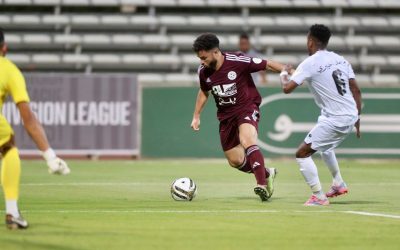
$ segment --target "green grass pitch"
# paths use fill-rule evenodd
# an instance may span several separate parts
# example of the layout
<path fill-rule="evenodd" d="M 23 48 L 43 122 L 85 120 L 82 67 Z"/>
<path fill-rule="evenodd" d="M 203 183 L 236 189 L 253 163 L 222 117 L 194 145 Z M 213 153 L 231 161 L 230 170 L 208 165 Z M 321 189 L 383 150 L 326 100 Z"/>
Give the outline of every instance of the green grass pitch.
<path fill-rule="evenodd" d="M 273 160 L 266 163 L 279 169 L 274 196 L 269 202 L 261 203 L 253 193 L 254 177 L 232 169 L 223 160 L 153 160 L 125 161 L 68 161 L 73 173 L 69 176 L 49 176 L 43 161 L 23 161 L 20 208 L 32 227 L 25 231 L 8 231 L 2 221 L 0 229 L 0 250 L 27 249 L 31 250 L 126 249 L 203 249 L 207 250 L 218 249 L 377 249 L 400 249 L 400 161 L 369 161 L 341 160 L 342 174 L 350 189 L 348 196 L 331 199 L 331 205 L 327 207 L 303 207 L 302 205 L 309 196 L 309 191 L 294 160 Z M 170 195 L 170 185 L 174 179 L 186 176 L 192 178 L 198 186 L 198 196 L 191 202 L 175 202 Z M 324 190 L 328 189 L 330 182 L 328 170 L 321 162 L 317 161 Z"/>

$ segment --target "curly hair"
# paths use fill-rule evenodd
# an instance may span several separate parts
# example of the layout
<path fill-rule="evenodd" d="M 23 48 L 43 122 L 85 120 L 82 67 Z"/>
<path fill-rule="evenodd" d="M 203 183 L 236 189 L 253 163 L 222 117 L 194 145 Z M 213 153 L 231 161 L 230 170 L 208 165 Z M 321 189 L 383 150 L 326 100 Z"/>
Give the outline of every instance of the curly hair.
<path fill-rule="evenodd" d="M 331 32 L 329 28 L 327 26 L 320 24 L 315 24 L 311 26 L 309 30 L 309 34 L 320 42 L 325 48 L 328 44 L 329 40 L 331 36 Z"/>
<path fill-rule="evenodd" d="M 219 40 L 215 34 L 209 33 L 205 33 L 196 38 L 196 39 L 193 44 L 192 48 L 194 52 L 198 52 L 202 50 L 207 51 L 215 48 L 219 48 Z"/>

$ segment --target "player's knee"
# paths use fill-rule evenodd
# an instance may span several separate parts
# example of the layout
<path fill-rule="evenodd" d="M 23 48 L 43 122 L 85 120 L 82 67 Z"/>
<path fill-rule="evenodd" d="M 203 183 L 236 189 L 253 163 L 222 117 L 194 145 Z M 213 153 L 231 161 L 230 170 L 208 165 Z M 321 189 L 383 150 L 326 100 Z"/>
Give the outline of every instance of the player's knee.
<path fill-rule="evenodd" d="M 237 168 L 242 165 L 243 161 L 243 159 L 238 158 L 240 157 L 236 157 L 234 158 L 228 159 L 228 162 L 231 167 L 236 168 Z"/>

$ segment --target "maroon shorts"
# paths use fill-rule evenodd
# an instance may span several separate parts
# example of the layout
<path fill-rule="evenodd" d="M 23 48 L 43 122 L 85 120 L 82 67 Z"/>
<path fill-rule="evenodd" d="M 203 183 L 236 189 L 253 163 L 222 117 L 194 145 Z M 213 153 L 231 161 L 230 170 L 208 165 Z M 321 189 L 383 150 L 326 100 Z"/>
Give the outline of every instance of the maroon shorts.
<path fill-rule="evenodd" d="M 223 150 L 226 151 L 235 147 L 240 144 L 239 135 L 239 126 L 244 123 L 248 123 L 254 126 L 258 132 L 258 124 L 260 116 L 258 107 L 254 107 L 253 109 L 250 109 L 240 114 L 224 120 L 220 121 L 219 128 L 220 140 Z"/>

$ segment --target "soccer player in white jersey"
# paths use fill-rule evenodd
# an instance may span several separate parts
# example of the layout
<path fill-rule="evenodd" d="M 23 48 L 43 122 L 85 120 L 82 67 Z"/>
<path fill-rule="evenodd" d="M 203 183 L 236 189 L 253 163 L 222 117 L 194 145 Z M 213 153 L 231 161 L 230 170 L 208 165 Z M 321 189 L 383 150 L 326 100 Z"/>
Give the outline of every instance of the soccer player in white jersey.
<path fill-rule="evenodd" d="M 307 135 L 303 142 L 299 147 L 296 153 L 296 158 L 302 174 L 305 180 L 310 187 L 313 193 L 311 197 L 304 205 L 308 206 L 329 205 L 329 198 L 338 196 L 347 193 L 348 189 L 342 178 L 334 150 L 350 133 L 355 126 L 358 139 L 360 136 L 361 92 L 356 83 L 354 72 L 350 63 L 341 56 L 333 52 L 326 50 L 331 33 L 328 27 L 319 24 L 311 25 L 307 38 L 307 43 L 308 51 L 310 56 L 301 63 L 291 77 L 289 77 L 291 66 L 287 65 L 280 75 L 283 92 L 287 94 L 291 93 L 297 87 L 307 80 L 309 88 L 314 97 L 316 104 L 322 109 L 316 125 Z M 333 180 L 331 188 L 327 193 L 323 193 L 318 175 L 317 168 L 311 157 L 316 151 L 320 151 L 323 159 L 332 174 Z"/>

